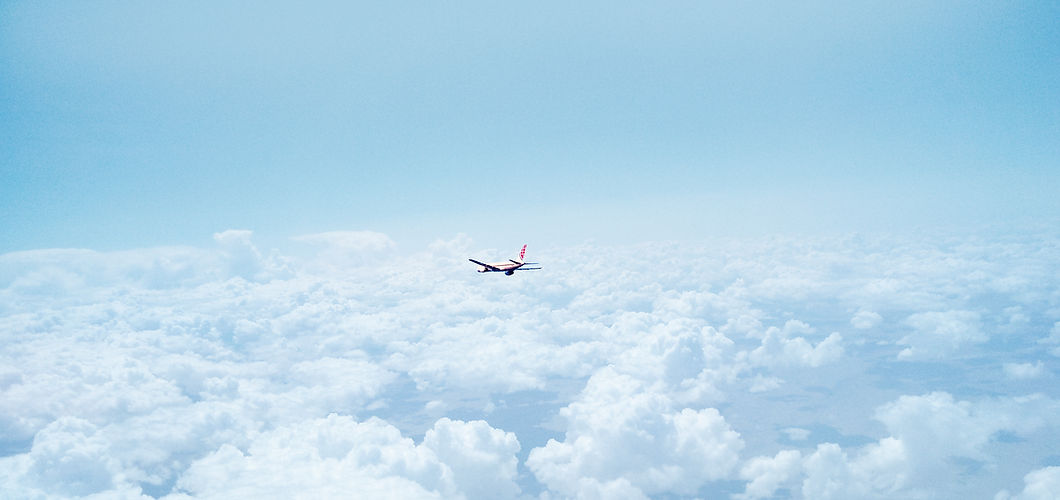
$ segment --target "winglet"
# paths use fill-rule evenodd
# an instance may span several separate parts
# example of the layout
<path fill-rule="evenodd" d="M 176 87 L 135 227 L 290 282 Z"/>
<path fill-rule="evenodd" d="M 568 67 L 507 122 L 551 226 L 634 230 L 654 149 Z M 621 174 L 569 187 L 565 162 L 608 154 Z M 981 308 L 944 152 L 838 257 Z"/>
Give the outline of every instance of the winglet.
<path fill-rule="evenodd" d="M 524 260 L 527 245 L 525 244 L 524 244 L 520 252 L 519 256 L 519 260 L 520 262 Z"/>

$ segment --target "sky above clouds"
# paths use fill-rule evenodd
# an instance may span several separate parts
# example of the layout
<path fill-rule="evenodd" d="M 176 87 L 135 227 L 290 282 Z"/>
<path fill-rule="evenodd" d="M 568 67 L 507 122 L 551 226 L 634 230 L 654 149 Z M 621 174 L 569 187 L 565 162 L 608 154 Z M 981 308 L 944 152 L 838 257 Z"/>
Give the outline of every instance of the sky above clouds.
<path fill-rule="evenodd" d="M 1060 141 L 1060 8 L 1049 2 L 826 2 L 809 5 L 742 3 L 419 4 L 190 2 L 171 4 L 8 2 L 0 4 L 0 388 L 0 497 L 23 498 L 627 498 L 1054 498 L 1060 484 L 1060 232 Z M 522 243 L 544 269 L 512 276 L 476 274 L 467 259 L 513 258 Z"/>
<path fill-rule="evenodd" d="M 809 5 L 703 2 L 652 4 L 597 2 L 501 6 L 482 1 L 447 5 L 347 3 L 205 2 L 159 5 L 107 1 L 90 4 L 7 2 L 0 6 L 0 143 L 2 251 L 69 246 L 108 249 L 209 242 L 210 233 L 248 227 L 272 247 L 294 235 L 345 229 L 374 229 L 415 247 L 505 218 L 519 220 L 479 237 L 506 248 L 512 239 L 579 242 L 589 238 L 621 242 L 781 231 L 887 230 L 1056 218 L 1060 121 L 1056 87 L 1060 74 L 1060 13 L 1052 2 L 825 2 Z"/>

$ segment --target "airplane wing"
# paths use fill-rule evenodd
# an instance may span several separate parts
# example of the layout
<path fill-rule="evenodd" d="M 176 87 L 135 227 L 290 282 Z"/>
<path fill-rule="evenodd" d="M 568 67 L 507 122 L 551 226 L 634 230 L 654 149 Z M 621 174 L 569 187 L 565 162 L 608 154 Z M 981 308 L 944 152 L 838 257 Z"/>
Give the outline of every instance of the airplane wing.
<path fill-rule="evenodd" d="M 539 270 L 543 268 L 539 267 L 533 267 L 529 268 L 525 267 L 522 267 L 518 268 L 512 270 L 514 271 L 533 270 Z"/>
<path fill-rule="evenodd" d="M 469 258 L 468 260 L 474 263 L 484 267 L 489 270 L 492 271 L 499 272 L 502 270 L 492 265 L 491 265 L 472 259 Z"/>

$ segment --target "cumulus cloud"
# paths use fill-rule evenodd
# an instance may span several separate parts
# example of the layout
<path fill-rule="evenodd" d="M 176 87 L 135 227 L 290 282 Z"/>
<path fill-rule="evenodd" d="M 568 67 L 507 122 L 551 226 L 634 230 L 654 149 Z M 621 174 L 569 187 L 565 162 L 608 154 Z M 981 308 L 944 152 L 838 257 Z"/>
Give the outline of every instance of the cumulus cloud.
<path fill-rule="evenodd" d="M 749 482 L 741 498 L 764 498 L 774 496 L 779 488 L 797 488 L 803 498 L 877 498 L 937 496 L 940 478 L 955 477 L 960 473 L 953 466 L 955 458 L 984 462 L 994 461 L 988 447 L 1002 431 L 1021 436 L 1031 435 L 1044 425 L 1055 426 L 1060 423 L 1054 412 L 1060 405 L 1057 401 L 1039 395 L 997 399 L 986 399 L 976 402 L 955 400 L 949 393 L 936 392 L 919 396 L 903 396 L 878 408 L 875 416 L 886 428 L 890 435 L 856 449 L 846 450 L 836 443 L 820 443 L 812 454 L 802 455 L 796 450 L 783 450 L 774 457 L 754 457 L 741 467 L 740 477 Z"/>
<path fill-rule="evenodd" d="M 265 263 L 260 253 L 251 241 L 252 232 L 248 230 L 229 230 L 212 235 L 215 240 L 219 244 L 226 262 L 232 275 L 251 280 L 257 280 L 262 274 L 265 269 Z"/>
<path fill-rule="evenodd" d="M 637 496 L 667 492 L 691 496 L 707 481 L 727 478 L 736 465 L 743 442 L 716 409 L 677 409 L 670 398 L 630 376 L 617 373 L 614 369 L 604 368 L 593 375 L 578 399 L 559 413 L 568 421 L 564 442 L 550 440 L 545 446 L 531 450 L 527 464 L 537 478 L 553 490 L 568 496 L 603 496 L 606 489 L 621 487 Z"/>
<path fill-rule="evenodd" d="M 749 481 L 743 494 L 737 496 L 737 498 L 768 498 L 773 497 L 780 486 L 789 482 L 794 477 L 801 472 L 802 466 L 801 462 L 802 456 L 798 450 L 783 450 L 774 457 L 757 457 L 750 460 L 742 467 L 739 474 L 740 478 Z"/>
<path fill-rule="evenodd" d="M 842 356 L 844 351 L 841 343 L 842 337 L 838 332 L 834 332 L 814 346 L 803 337 L 790 337 L 794 332 L 812 333 L 813 329 L 804 323 L 794 320 L 790 320 L 785 324 L 783 329 L 771 327 L 767 330 L 760 346 L 749 353 L 751 362 L 759 365 L 782 366 L 798 366 L 817 367 L 836 360 Z"/>
<path fill-rule="evenodd" d="M 966 344 L 984 342 L 989 338 L 982 330 L 980 314 L 972 311 L 953 310 L 949 311 L 920 313 L 909 316 L 905 322 L 914 331 L 900 340 L 899 344 L 910 346 L 899 352 L 899 359 L 933 359 L 955 352 Z"/>
<path fill-rule="evenodd" d="M 850 319 L 850 324 L 855 328 L 861 330 L 871 329 L 878 325 L 882 320 L 882 316 L 875 312 L 864 310 L 860 310 Z"/>
<path fill-rule="evenodd" d="M 987 401 L 977 406 L 968 401 L 957 401 L 949 393 L 935 392 L 920 396 L 902 396 L 895 401 L 884 405 L 877 410 L 876 418 L 884 424 L 893 436 L 902 441 L 905 447 L 915 447 L 919 458 L 946 456 L 958 456 L 981 460 L 988 458 L 984 451 L 984 447 L 996 432 L 1013 425 L 1017 415 L 1011 411 L 1020 405 L 1018 400 L 996 403 Z"/>
<path fill-rule="evenodd" d="M 513 434 L 492 428 L 484 422 L 466 422 L 441 419 L 427 433 L 423 442 L 417 445 L 394 427 L 375 417 L 359 423 L 350 417 L 332 414 L 325 418 L 299 422 L 260 434 L 251 441 L 245 452 L 229 443 L 192 463 L 177 483 L 177 495 L 186 494 L 196 498 L 266 497 L 363 498 L 514 498 L 520 491 L 514 482 L 518 444 Z"/>
<path fill-rule="evenodd" d="M 397 429 L 378 419 L 358 422 L 347 416 L 330 415 L 326 418 L 297 423 L 266 432 L 252 440 L 246 452 L 228 444 L 192 463 L 177 483 L 177 490 L 198 498 L 263 497 L 376 498 L 389 493 L 404 498 L 443 498 L 455 496 L 458 492 L 452 473 L 430 449 L 402 436 Z"/>
<path fill-rule="evenodd" d="M 87 421 L 72 417 L 62 417 L 36 433 L 34 444 L 29 454 L 30 465 L 25 478 L 30 484 L 49 492 L 62 495 L 83 496 L 111 489 L 119 481 L 120 467 L 107 453 L 107 443 L 98 436 L 98 428 Z"/>
<path fill-rule="evenodd" d="M 213 498 L 299 492 L 307 496 L 504 497 L 714 497 L 729 494 L 742 479 L 744 497 L 985 496 L 1018 484 L 1026 471 L 1006 466 L 1015 457 L 1047 463 L 1043 451 L 1055 443 L 1056 392 L 1039 382 L 1050 373 L 1041 347 L 1054 348 L 1058 303 L 1054 270 L 1059 246 L 1050 235 L 963 242 L 855 237 L 746 239 L 711 244 L 649 243 L 633 246 L 584 245 L 552 249 L 544 272 L 510 277 L 477 275 L 465 260 L 475 244 L 465 234 L 437 240 L 426 248 L 401 251 L 381 232 L 331 232 L 297 239 L 317 251 L 293 256 L 257 245 L 251 231 L 222 231 L 204 248 L 174 247 L 103 252 L 79 249 L 38 250 L 0 255 L 0 497 Z M 1030 381 L 1045 394 L 1026 394 Z"/>
<path fill-rule="evenodd" d="M 804 498 L 824 499 L 843 498 L 884 498 L 893 496 L 906 485 L 907 479 L 905 465 L 909 459 L 902 442 L 893 438 L 886 438 L 877 443 L 866 446 L 858 456 L 850 457 L 837 444 L 829 443 L 820 444 L 813 454 L 808 455 L 803 464 L 805 476 L 801 486 L 801 493 Z"/>
<path fill-rule="evenodd" d="M 459 490 L 469 499 L 514 498 L 521 490 L 515 482 L 518 462 L 515 454 L 521 449 L 515 434 L 490 427 L 485 421 L 464 422 L 441 418 L 425 435 L 423 445 L 433 451 L 437 457 L 453 471 L 454 480 Z"/>
<path fill-rule="evenodd" d="M 1004 489 L 995 496 L 995 500 L 1054 500 L 1060 496 L 1060 467 L 1054 466 L 1033 470 L 1024 477 L 1025 486 L 1022 492 L 1016 495 L 1013 495 Z"/>

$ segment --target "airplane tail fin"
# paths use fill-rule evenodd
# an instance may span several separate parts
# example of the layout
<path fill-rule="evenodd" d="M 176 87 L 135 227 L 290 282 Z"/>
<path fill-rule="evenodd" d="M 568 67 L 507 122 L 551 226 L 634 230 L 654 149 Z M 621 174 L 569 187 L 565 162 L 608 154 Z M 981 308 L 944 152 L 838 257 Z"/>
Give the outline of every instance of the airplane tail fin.
<path fill-rule="evenodd" d="M 526 250 L 526 244 L 524 244 L 520 252 L 519 257 L 520 262 L 524 261 L 525 254 Z"/>

